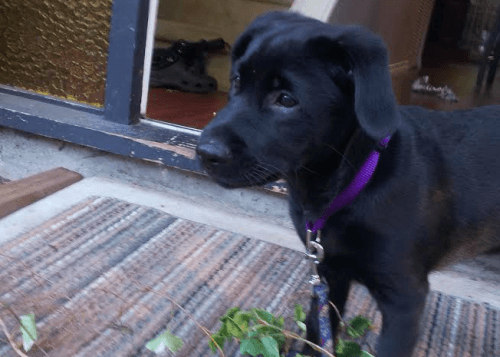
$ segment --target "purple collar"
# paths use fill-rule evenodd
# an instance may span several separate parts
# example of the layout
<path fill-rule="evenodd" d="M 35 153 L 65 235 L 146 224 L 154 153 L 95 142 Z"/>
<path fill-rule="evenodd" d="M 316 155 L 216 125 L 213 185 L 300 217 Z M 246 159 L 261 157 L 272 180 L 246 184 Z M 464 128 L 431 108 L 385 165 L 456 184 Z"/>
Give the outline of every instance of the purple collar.
<path fill-rule="evenodd" d="M 333 201 L 324 212 L 321 218 L 317 219 L 314 225 L 310 222 L 306 222 L 306 230 L 310 230 L 314 234 L 324 228 L 324 226 L 328 217 L 334 213 L 352 202 L 370 181 L 377 166 L 380 155 L 380 150 L 374 149 L 363 164 L 361 168 L 357 173 L 352 181 Z M 389 134 L 378 143 L 383 149 L 387 146 L 391 137 Z"/>

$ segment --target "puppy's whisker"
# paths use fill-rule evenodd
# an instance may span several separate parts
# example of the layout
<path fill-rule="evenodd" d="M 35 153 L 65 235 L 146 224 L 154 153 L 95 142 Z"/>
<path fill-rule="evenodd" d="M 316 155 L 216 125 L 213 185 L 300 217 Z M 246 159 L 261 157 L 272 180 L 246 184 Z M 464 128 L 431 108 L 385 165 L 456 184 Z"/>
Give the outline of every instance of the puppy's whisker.
<path fill-rule="evenodd" d="M 258 163 L 258 167 L 263 170 L 272 175 L 276 175 L 276 170 L 280 175 L 281 173 L 282 177 L 286 179 L 287 178 L 287 174 L 280 169 L 273 165 L 265 163 Z"/>
<path fill-rule="evenodd" d="M 341 156 L 355 171 L 356 169 L 353 164 L 349 161 L 345 155 L 334 147 L 330 145 L 325 143 L 326 146 L 333 150 Z"/>
<path fill-rule="evenodd" d="M 263 181 L 265 178 L 265 176 L 260 173 L 256 171 L 252 171 L 251 173 L 250 171 L 250 175 L 258 182 Z"/>
<path fill-rule="evenodd" d="M 256 180 L 252 177 L 251 173 L 247 173 L 243 175 L 246 180 L 250 183 L 252 183 Z"/>
<path fill-rule="evenodd" d="M 301 166 L 300 168 L 302 168 L 314 174 L 320 175 L 318 173 L 310 169 L 305 166 Z"/>
<path fill-rule="evenodd" d="M 257 177 L 259 182 L 263 182 L 267 181 L 267 176 L 257 173 L 255 173 L 256 177 Z"/>
<path fill-rule="evenodd" d="M 261 167 L 259 167 L 259 170 L 261 171 L 258 171 L 261 176 L 265 178 L 269 177 L 270 176 L 275 176 L 277 172 L 269 170 Z"/>
<path fill-rule="evenodd" d="M 264 173 L 257 171 L 258 167 L 254 167 L 252 171 L 249 172 L 249 175 L 257 182 L 261 182 L 266 181 L 267 175 L 263 174 Z"/>
<path fill-rule="evenodd" d="M 256 168 L 255 166 L 255 171 L 261 174 L 262 175 L 266 176 L 267 175 L 272 175 L 273 173 L 274 172 L 266 168 L 261 166 L 257 166 Z"/>

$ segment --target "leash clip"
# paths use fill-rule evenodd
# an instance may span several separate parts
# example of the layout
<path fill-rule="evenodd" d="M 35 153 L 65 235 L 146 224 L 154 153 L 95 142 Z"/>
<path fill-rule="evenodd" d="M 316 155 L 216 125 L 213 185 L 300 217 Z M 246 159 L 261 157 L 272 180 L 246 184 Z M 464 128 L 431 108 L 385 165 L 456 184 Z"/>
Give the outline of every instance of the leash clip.
<path fill-rule="evenodd" d="M 312 270 L 312 274 L 310 282 L 313 285 L 318 285 L 322 282 L 317 269 L 317 265 L 323 261 L 324 257 L 324 250 L 321 244 L 321 230 L 317 230 L 316 239 L 312 240 L 314 233 L 309 229 L 307 229 L 306 234 L 306 256 L 311 262 Z"/>

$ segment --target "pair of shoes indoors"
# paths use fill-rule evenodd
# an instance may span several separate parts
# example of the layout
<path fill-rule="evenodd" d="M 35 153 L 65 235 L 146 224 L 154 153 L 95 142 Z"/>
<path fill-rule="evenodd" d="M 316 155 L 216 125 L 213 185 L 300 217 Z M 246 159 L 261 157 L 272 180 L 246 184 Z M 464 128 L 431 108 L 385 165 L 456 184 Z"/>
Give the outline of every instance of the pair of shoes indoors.
<path fill-rule="evenodd" d="M 217 91 L 217 82 L 213 77 L 206 75 L 206 59 L 208 53 L 219 52 L 226 49 L 227 43 L 221 39 L 209 41 L 203 40 L 197 42 L 189 42 L 182 40 L 176 41 L 173 45 L 168 48 L 160 48 L 154 49 L 153 54 L 150 82 L 151 87 L 164 87 L 178 89 L 189 92 L 202 93 L 211 93 Z"/>

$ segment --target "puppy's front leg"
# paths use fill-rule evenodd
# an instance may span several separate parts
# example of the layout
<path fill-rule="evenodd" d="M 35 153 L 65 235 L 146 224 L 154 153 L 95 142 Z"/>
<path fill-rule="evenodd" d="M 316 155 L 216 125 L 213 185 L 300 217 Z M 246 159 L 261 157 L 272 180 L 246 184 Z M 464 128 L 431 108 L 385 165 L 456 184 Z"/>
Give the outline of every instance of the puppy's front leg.
<path fill-rule="evenodd" d="M 350 283 L 352 279 L 349 271 L 344 268 L 336 268 L 320 266 L 319 269 L 320 274 L 326 279 L 329 287 L 329 299 L 337 308 L 342 315 L 343 313 L 348 294 Z M 318 307 L 317 298 L 313 298 L 311 302 L 311 307 L 306 320 L 307 334 L 307 340 L 319 345 L 319 334 Z M 339 319 L 334 309 L 330 305 L 330 318 L 332 334 L 334 341 L 338 330 Z M 302 354 L 314 356 L 321 356 L 321 353 L 316 352 L 310 346 L 306 345 Z"/>
<path fill-rule="evenodd" d="M 383 317 L 383 322 L 382 331 L 378 341 L 377 356 L 390 357 L 408 357 L 412 355 L 412 352 L 418 340 L 420 319 L 424 308 L 428 289 L 428 283 L 426 282 L 421 284 L 418 288 L 412 291 L 394 289 L 390 294 L 377 298 L 377 302 Z"/>

